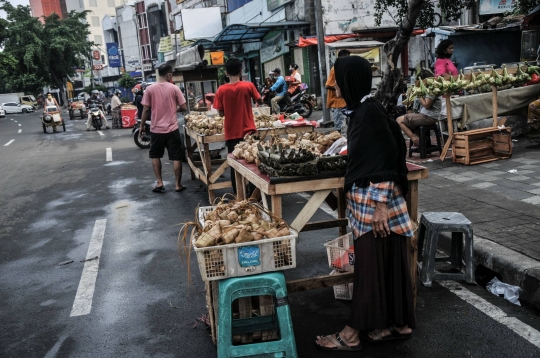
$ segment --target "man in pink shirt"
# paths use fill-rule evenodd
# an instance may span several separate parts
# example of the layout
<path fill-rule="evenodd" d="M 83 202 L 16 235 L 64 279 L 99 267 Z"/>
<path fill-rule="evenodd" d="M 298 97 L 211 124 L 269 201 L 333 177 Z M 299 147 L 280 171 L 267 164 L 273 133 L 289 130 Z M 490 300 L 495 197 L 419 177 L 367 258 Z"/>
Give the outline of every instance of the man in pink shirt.
<path fill-rule="evenodd" d="M 163 157 L 165 148 L 167 148 L 169 158 L 174 164 L 174 172 L 176 180 L 176 192 L 180 192 L 186 188 L 181 184 L 182 166 L 182 161 L 185 156 L 185 148 L 180 135 L 176 113 L 180 111 L 186 110 L 186 102 L 179 88 L 168 81 L 172 79 L 173 67 L 167 64 L 162 64 L 158 70 L 158 82 L 148 87 L 142 100 L 142 104 L 144 107 L 141 120 L 140 128 L 144 128 L 144 125 L 151 111 L 151 118 L 150 131 L 151 141 L 149 155 L 152 161 L 154 171 L 158 184 L 154 187 L 153 192 L 160 193 L 164 193 L 165 189 L 162 178 L 162 169 L 161 158 Z M 141 138 L 144 134 L 143 131 L 140 131 Z"/>

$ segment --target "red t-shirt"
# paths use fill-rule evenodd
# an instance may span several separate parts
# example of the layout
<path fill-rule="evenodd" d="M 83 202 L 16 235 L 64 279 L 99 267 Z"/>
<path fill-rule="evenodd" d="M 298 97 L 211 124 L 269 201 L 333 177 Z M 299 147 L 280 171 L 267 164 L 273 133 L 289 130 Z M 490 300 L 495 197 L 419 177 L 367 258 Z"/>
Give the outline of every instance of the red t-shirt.
<path fill-rule="evenodd" d="M 253 83 L 245 81 L 240 81 L 233 84 L 225 84 L 219 87 L 215 96 L 214 103 L 214 108 L 220 111 L 223 111 L 225 115 L 224 128 L 225 140 L 241 139 L 250 132 L 256 131 L 256 127 L 253 116 L 251 100 L 256 101 L 261 97 Z"/>

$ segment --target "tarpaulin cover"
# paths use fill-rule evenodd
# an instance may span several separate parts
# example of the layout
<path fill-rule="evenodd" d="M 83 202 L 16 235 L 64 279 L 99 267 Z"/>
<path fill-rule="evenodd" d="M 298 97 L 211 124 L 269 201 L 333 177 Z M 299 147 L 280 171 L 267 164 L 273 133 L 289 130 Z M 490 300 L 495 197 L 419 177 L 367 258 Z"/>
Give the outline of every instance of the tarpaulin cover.
<path fill-rule="evenodd" d="M 358 36 L 355 34 L 345 34 L 343 35 L 329 35 L 324 37 L 324 42 L 326 43 L 330 43 L 350 38 L 354 38 Z M 305 37 L 307 38 L 300 37 L 298 43 L 298 47 L 305 47 L 315 45 L 317 45 L 318 41 L 317 42 L 317 37 Z"/>
<path fill-rule="evenodd" d="M 181 10 L 184 35 L 185 40 L 208 39 L 212 39 L 216 35 L 222 31 L 222 20 L 220 7 L 206 7 L 208 8 L 184 9 Z"/>

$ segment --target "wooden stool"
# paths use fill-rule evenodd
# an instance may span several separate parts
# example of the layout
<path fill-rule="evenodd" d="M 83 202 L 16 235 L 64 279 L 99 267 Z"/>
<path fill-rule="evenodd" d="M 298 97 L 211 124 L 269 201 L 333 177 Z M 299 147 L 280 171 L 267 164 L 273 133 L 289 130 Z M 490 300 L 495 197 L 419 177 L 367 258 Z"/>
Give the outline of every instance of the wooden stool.
<path fill-rule="evenodd" d="M 418 264 L 420 275 L 420 280 L 424 286 L 431 287 L 433 279 L 442 280 L 464 280 L 468 283 L 474 283 L 473 229 L 471 223 L 465 216 L 460 213 L 454 212 L 427 212 L 422 214 L 420 221 L 420 230 L 418 238 L 418 255 L 422 258 L 422 262 Z M 436 253 L 439 234 L 443 232 L 452 232 L 451 256 L 436 258 Z M 462 267 L 463 237 L 465 240 L 465 273 L 435 273 L 435 261 L 442 261 L 451 260 L 452 267 L 460 271 Z"/>
<path fill-rule="evenodd" d="M 420 158 L 422 159 L 426 158 L 427 153 L 437 152 L 442 153 L 441 137 L 439 128 L 436 123 L 431 125 L 421 126 L 414 129 L 414 133 L 418 135 L 420 143 L 418 148 L 413 149 L 413 142 L 410 138 L 409 157 L 412 157 L 412 153 L 416 152 L 420 153 Z M 431 131 L 434 131 L 436 137 L 437 145 L 433 146 L 431 142 Z"/>

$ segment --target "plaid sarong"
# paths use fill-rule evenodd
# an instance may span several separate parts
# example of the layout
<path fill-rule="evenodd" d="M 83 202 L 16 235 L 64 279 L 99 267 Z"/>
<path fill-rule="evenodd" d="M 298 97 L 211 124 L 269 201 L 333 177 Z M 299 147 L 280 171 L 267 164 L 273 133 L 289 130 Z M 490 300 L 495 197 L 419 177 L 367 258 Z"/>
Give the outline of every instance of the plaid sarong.
<path fill-rule="evenodd" d="M 376 205 L 376 202 L 380 202 L 387 203 L 389 220 L 388 225 L 391 231 L 397 234 L 410 237 L 414 236 L 414 232 L 407 209 L 406 202 L 402 193 L 400 186 L 391 181 L 374 184 L 372 182 L 369 187 L 361 188 L 355 185 L 346 193 L 347 203 L 347 214 L 353 233 L 355 239 L 372 230 L 372 223 Z"/>

